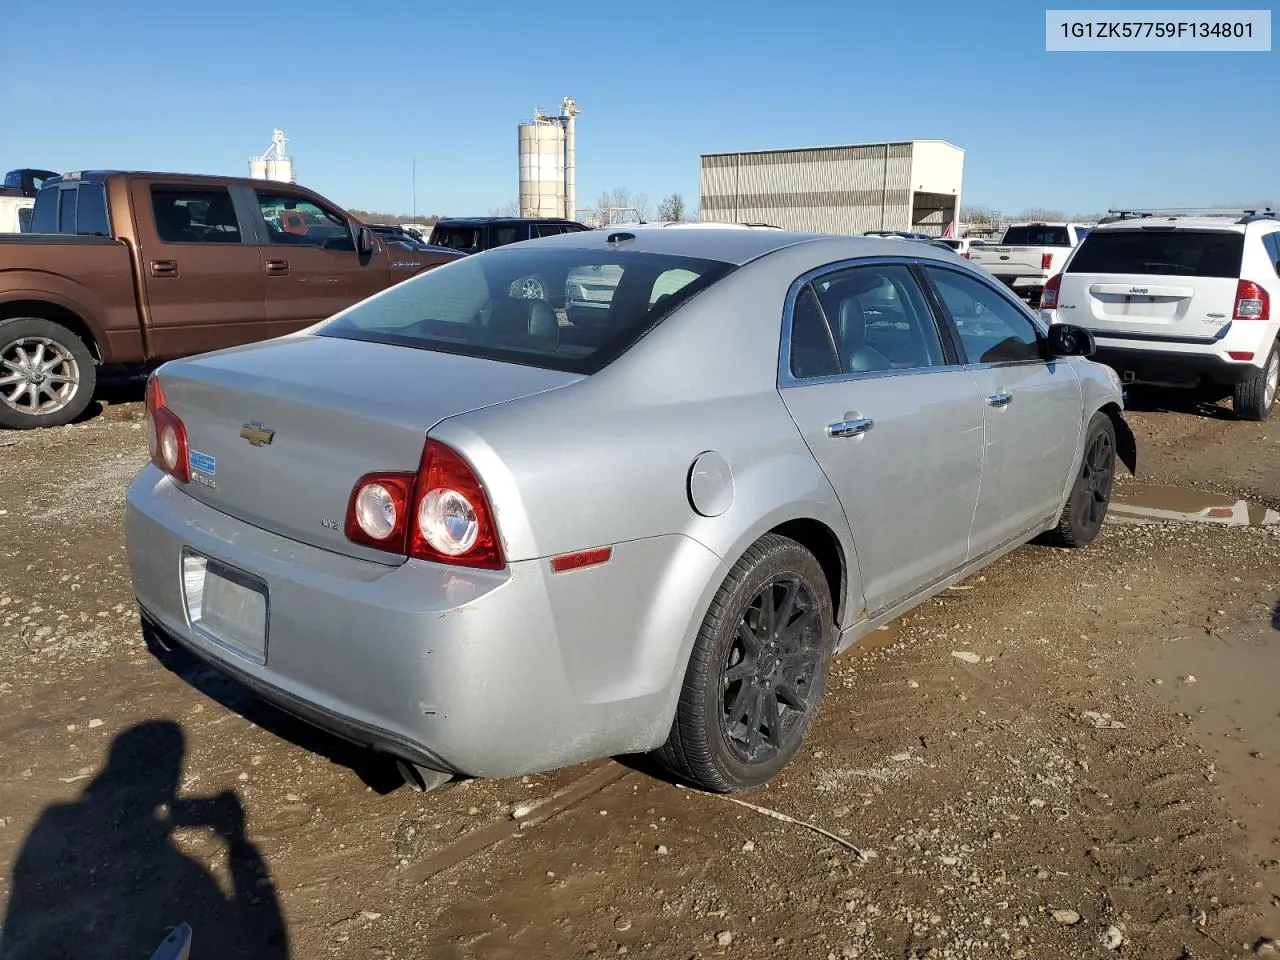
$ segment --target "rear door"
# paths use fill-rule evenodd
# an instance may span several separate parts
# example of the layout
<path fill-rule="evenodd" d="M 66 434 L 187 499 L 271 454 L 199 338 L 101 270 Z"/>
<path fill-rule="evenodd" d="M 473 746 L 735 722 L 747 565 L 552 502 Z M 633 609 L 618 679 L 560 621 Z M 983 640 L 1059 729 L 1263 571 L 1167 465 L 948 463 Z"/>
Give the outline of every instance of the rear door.
<path fill-rule="evenodd" d="M 148 317 L 152 358 L 163 359 L 205 352 L 265 338 L 264 287 L 258 247 L 227 186 L 136 179 L 130 187 Z"/>
<path fill-rule="evenodd" d="M 1203 228 L 1183 229 L 1168 225 L 1144 225 L 1131 228 L 1095 230 L 1088 235 L 1064 269 L 1058 299 L 1058 319 L 1090 329 L 1100 336 L 1123 340 L 1210 343 L 1223 336 L 1232 316 L 1244 245 L 1243 232 Z"/>
<path fill-rule="evenodd" d="M 983 408 L 972 380 L 943 341 L 925 297 L 911 269 L 904 263 L 864 263 L 827 269 L 800 280 L 791 300 L 779 384 L 782 399 L 840 500 L 856 542 L 868 613 L 872 617 L 928 587 L 964 563 L 982 468 Z"/>
<path fill-rule="evenodd" d="M 391 285 L 390 260 L 384 245 L 374 237 L 378 249 L 370 256 L 356 253 L 352 223 L 343 213 L 311 197 L 280 187 L 252 188 L 255 205 L 262 218 L 258 224 L 261 240 L 259 270 L 265 279 L 265 312 L 268 337 L 284 335 L 323 320 Z"/>
<path fill-rule="evenodd" d="M 966 271 L 930 264 L 923 268 L 955 330 L 984 411 L 984 450 L 981 491 L 974 515 L 969 558 L 977 557 L 1018 537 L 1059 510 L 1079 442 L 1082 404 L 1080 382 L 1069 362 L 1046 358 L 1040 331 L 1022 305 L 1004 291 Z"/>

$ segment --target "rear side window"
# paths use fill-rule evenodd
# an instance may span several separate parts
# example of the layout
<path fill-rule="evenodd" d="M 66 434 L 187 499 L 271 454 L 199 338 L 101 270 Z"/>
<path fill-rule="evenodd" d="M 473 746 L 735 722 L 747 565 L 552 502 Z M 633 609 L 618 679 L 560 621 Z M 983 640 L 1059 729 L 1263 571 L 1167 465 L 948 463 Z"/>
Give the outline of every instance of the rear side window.
<path fill-rule="evenodd" d="M 717 261 L 643 253 L 513 247 L 460 259 L 409 279 L 329 320 L 316 330 L 320 335 L 387 343 L 584 374 L 594 373 L 617 357 L 673 309 L 732 270 L 731 265 Z M 653 296 L 660 283 L 665 295 Z"/>
<path fill-rule="evenodd" d="M 559 235 L 565 233 L 565 228 L 562 224 L 546 223 L 533 224 L 533 232 L 535 237 L 546 237 Z"/>
<path fill-rule="evenodd" d="M 240 243 L 242 236 L 229 191 L 224 188 L 202 188 L 153 186 L 150 191 L 157 233 L 162 241 L 168 243 Z"/>
<path fill-rule="evenodd" d="M 33 221 L 33 209 L 30 207 L 19 208 L 18 215 L 20 232 L 32 232 L 31 226 Z"/>
<path fill-rule="evenodd" d="M 1239 278 L 1245 235 L 1236 232 L 1165 229 L 1137 229 L 1133 230 L 1105 230 L 1092 232 L 1080 246 L 1066 267 L 1066 273 L 1179 276 L 1214 278 Z"/>
<path fill-rule="evenodd" d="M 500 226 L 495 228 L 494 235 L 494 246 L 497 247 L 507 245 L 516 242 L 520 239 L 519 234 L 519 228 L 513 225 L 511 226 Z"/>
<path fill-rule="evenodd" d="M 1071 241 L 1068 229 L 1064 226 L 1041 226 L 1032 225 L 1009 227 L 1000 245 L 1039 246 L 1071 246 Z"/>
<path fill-rule="evenodd" d="M 77 232 L 82 235 L 110 236 L 110 229 L 105 188 L 102 183 L 82 183 L 77 191 L 78 195 Z"/>

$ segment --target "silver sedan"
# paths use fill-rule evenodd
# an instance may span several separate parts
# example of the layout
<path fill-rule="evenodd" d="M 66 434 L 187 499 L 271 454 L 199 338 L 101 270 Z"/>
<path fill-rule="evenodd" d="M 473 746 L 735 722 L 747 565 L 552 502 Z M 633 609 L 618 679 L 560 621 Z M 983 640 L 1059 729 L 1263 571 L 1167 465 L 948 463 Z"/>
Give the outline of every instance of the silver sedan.
<path fill-rule="evenodd" d="M 1003 287 L 956 255 L 922 244 L 758 230 L 598 230 L 507 246 L 448 264 L 392 288 L 296 335 L 164 365 L 149 382 L 147 403 L 153 461 L 128 488 L 127 537 L 133 583 L 147 629 L 164 646 L 185 648 L 290 712 L 398 759 L 407 778 L 426 788 L 455 775 L 507 777 L 607 755 L 651 752 L 680 777 L 717 792 L 751 787 L 772 778 L 797 752 L 824 693 L 830 658 L 873 630 L 1033 537 L 1075 547 L 1095 538 L 1106 514 L 1118 459 L 1134 469 L 1135 451 L 1115 373 L 1088 360 L 1090 334 L 1065 324 L 1047 328 Z"/>

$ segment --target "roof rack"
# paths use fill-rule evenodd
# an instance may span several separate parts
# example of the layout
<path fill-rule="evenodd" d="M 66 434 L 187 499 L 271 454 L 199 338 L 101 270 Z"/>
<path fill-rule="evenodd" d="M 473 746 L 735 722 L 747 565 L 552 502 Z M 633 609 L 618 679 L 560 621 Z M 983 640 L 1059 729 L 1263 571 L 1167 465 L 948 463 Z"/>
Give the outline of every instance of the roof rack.
<path fill-rule="evenodd" d="M 1131 210 L 1109 209 L 1106 217 L 1099 219 L 1099 224 L 1136 219 L 1145 219 L 1156 217 L 1172 219 L 1180 217 L 1225 217 L 1236 218 L 1236 224 L 1245 224 L 1259 220 L 1280 219 L 1276 212 L 1268 206 L 1263 208 L 1241 209 L 1173 207 L 1167 208 L 1147 208 Z"/>

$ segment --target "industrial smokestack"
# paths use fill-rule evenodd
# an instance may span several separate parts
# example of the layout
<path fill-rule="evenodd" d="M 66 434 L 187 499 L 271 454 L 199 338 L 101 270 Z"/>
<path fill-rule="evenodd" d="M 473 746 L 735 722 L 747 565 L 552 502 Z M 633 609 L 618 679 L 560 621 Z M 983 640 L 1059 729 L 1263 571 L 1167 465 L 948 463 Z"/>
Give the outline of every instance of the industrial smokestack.
<path fill-rule="evenodd" d="M 575 140 L 575 116 L 579 112 L 574 101 L 564 97 L 562 105 L 562 115 L 564 123 L 564 217 L 568 219 L 576 219 Z"/>

